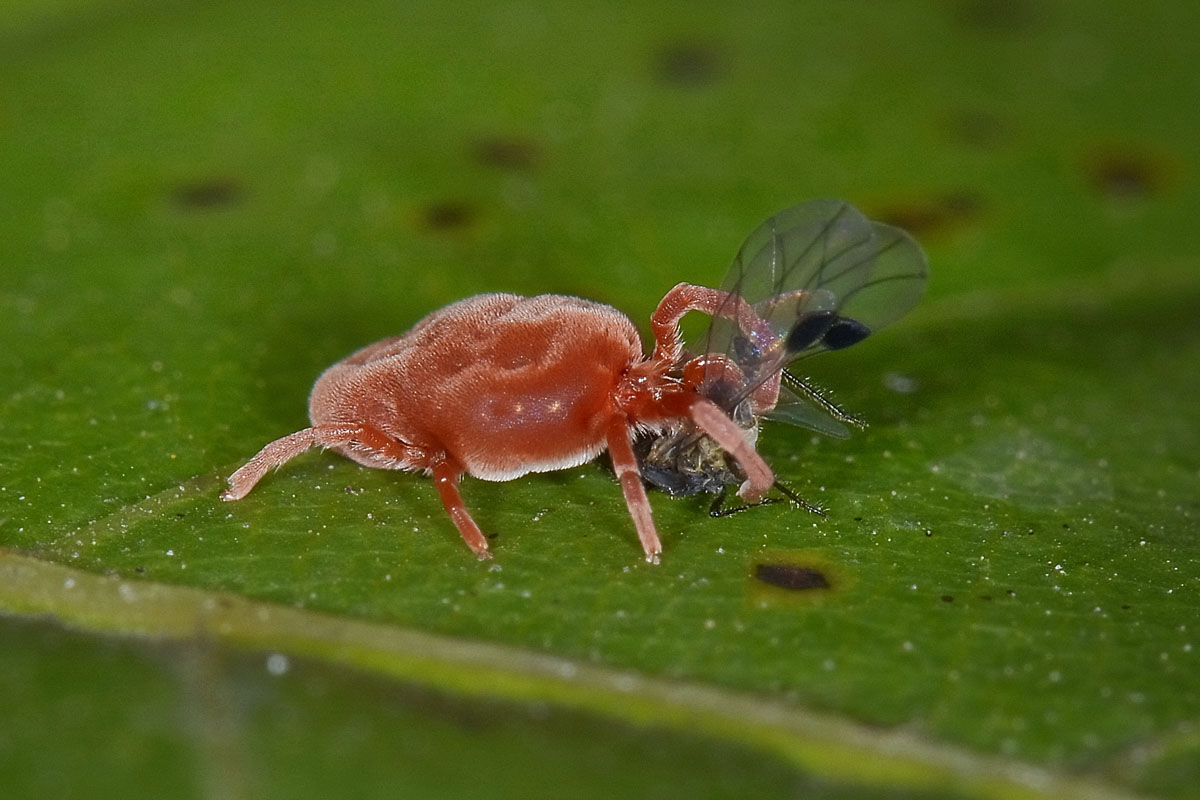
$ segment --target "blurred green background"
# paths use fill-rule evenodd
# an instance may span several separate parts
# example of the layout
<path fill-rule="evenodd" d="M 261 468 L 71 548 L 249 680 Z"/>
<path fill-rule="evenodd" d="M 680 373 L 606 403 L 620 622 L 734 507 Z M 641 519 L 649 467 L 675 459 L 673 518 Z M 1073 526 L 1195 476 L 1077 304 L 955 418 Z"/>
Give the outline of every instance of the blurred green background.
<path fill-rule="evenodd" d="M 737 11 L 728 3 L 4 2 L 0 8 L 0 780 L 4 797 L 530 797 L 1190 797 L 1200 776 L 1200 544 L 1200 196 L 1200 8 L 1189 2 L 765 2 Z M 222 478 L 269 440 L 304 426 L 307 391 L 324 366 L 458 298 L 487 290 L 572 293 L 617 305 L 640 324 L 675 282 L 718 283 L 744 236 L 775 210 L 821 195 L 839 197 L 915 233 L 931 256 L 931 290 L 913 314 L 871 342 L 803 364 L 803 371 L 872 427 L 844 442 L 768 425 L 759 448 L 784 480 L 830 511 L 825 520 L 780 505 L 714 521 L 702 501 L 651 496 L 666 549 L 662 566 L 645 565 L 617 486 L 601 464 L 494 485 L 468 480 L 462 488 L 497 557 L 476 564 L 422 477 L 363 470 L 332 454 L 309 453 L 233 505 L 216 500 Z M 762 581 L 763 567 L 820 571 L 827 587 L 794 591 Z"/>

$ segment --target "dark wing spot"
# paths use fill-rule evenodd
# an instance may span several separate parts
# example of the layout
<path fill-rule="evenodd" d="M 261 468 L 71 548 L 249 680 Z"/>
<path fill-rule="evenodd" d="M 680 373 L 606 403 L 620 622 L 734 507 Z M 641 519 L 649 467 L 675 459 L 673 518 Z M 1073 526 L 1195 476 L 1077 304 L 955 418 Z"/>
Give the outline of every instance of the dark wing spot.
<path fill-rule="evenodd" d="M 242 201 L 245 195 L 243 187 L 235 180 L 224 178 L 214 178 L 177 185 L 171 192 L 171 200 L 176 206 L 188 210 L 211 210 L 231 207 Z"/>
<path fill-rule="evenodd" d="M 824 334 L 822 341 L 830 350 L 839 350 L 856 344 L 869 336 L 871 331 L 868 326 L 856 320 L 842 317 L 838 319 Z"/>
<path fill-rule="evenodd" d="M 697 88 L 707 86 L 716 82 L 724 72 L 721 59 L 715 47 L 699 43 L 677 43 L 663 48 L 656 56 L 657 75 L 666 83 L 689 88 Z"/>
<path fill-rule="evenodd" d="M 755 578 L 770 585 L 790 590 L 798 590 L 827 589 L 832 587 L 824 573 L 815 568 L 788 564 L 772 564 L 760 563 L 755 565 L 754 572 Z"/>
<path fill-rule="evenodd" d="M 789 332 L 786 343 L 787 351 L 794 353 L 801 352 L 823 338 L 838 319 L 837 313 L 833 311 L 816 311 L 800 317 Z"/>

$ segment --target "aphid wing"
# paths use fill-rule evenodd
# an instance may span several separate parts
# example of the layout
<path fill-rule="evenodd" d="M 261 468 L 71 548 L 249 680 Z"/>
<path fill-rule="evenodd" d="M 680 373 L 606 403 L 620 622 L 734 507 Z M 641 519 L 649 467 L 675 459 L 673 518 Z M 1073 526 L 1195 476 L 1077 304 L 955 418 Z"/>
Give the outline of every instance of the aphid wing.
<path fill-rule="evenodd" d="M 848 426 L 864 428 L 865 422 L 849 414 L 834 403 L 818 389 L 787 370 L 782 370 L 779 397 L 774 407 L 764 415 L 790 422 L 839 438 L 846 438 L 849 434 Z"/>
<path fill-rule="evenodd" d="M 825 435 L 842 439 L 849 438 L 850 430 L 846 425 L 830 416 L 829 412 L 812 404 L 783 384 L 780 388 L 780 395 L 778 404 L 764 415 L 766 418 L 786 422 Z"/>
<path fill-rule="evenodd" d="M 819 199 L 783 210 L 759 226 L 742 245 L 721 288 L 748 301 L 782 340 L 816 314 L 830 314 L 859 323 L 864 337 L 906 314 L 923 293 L 927 275 L 926 256 L 912 237 L 898 228 L 869 220 L 855 208 L 840 200 Z M 711 327 L 705 352 L 725 353 L 741 363 L 745 357 L 737 350 L 739 331 L 734 323 L 718 316 Z M 827 343 L 819 339 L 791 352 L 782 361 L 830 348 Z"/>
<path fill-rule="evenodd" d="M 771 313 L 770 305 L 781 295 L 808 288 L 830 248 L 841 249 L 843 243 L 826 241 L 828 232 L 833 232 L 839 240 L 849 232 L 853 236 L 853 224 L 834 225 L 839 218 L 853 219 L 855 211 L 841 200 L 819 199 L 786 209 L 770 217 L 750 234 L 741 246 L 721 286 L 731 296 L 739 296 L 751 304 L 780 336 L 786 336 L 794 317 L 789 313 Z M 705 352 L 726 354 L 739 359 L 733 343 L 740 333 L 735 322 L 718 315 L 714 319 L 705 341 Z"/>
<path fill-rule="evenodd" d="M 874 332 L 900 318 L 913 308 L 923 294 L 927 280 L 928 268 L 925 254 L 917 242 L 904 230 L 880 222 L 871 222 L 872 235 L 868 251 L 862 254 L 866 261 L 860 265 L 849 266 L 843 284 L 832 289 L 840 299 L 839 314 L 865 324 Z"/>
<path fill-rule="evenodd" d="M 843 201 L 822 198 L 781 211 L 755 230 L 742 246 L 721 288 L 738 294 L 757 307 L 780 336 L 787 336 L 799 316 L 817 311 L 832 310 L 863 323 L 874 331 L 896 320 L 913 307 L 923 292 L 927 274 L 926 257 L 917 243 L 903 230 L 871 220 Z"/>
<path fill-rule="evenodd" d="M 903 230 L 870 220 L 844 201 L 821 198 L 783 210 L 765 221 L 744 241 L 722 286 L 732 304 L 743 298 L 778 337 L 772 344 L 748 339 L 728 314 L 716 314 L 705 338 L 702 352 L 727 355 L 745 374 L 745 395 L 770 379 L 793 360 L 827 350 L 852 346 L 905 314 L 921 297 L 927 277 L 927 263 L 921 247 Z M 817 403 L 793 394 L 771 415 L 836 437 L 848 434 L 838 420 L 818 421 L 827 412 Z"/>
<path fill-rule="evenodd" d="M 822 284 L 822 271 L 828 273 L 846 253 L 852 252 L 870 238 L 870 223 L 857 210 L 840 200 L 818 199 L 783 210 L 772 216 L 750 234 L 742 245 L 722 286 L 726 291 L 735 291 L 753 304 L 796 290 L 807 290 Z"/>

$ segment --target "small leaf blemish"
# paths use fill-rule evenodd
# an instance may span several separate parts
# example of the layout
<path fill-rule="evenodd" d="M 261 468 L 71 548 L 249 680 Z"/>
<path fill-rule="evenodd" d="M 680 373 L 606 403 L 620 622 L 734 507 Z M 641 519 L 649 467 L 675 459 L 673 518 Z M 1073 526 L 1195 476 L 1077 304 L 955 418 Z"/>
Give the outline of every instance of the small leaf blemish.
<path fill-rule="evenodd" d="M 534 141 L 517 137 L 487 136 L 475 141 L 473 148 L 474 159 L 486 166 L 514 170 L 528 170 L 536 167 L 541 158 L 539 148 Z"/>
<path fill-rule="evenodd" d="M 770 585 L 789 590 L 796 591 L 819 589 L 830 589 L 831 585 L 824 572 L 813 567 L 799 565 L 758 563 L 754 568 L 754 577 L 759 580 Z"/>
<path fill-rule="evenodd" d="M 471 224 L 478 216 L 478 212 L 469 204 L 459 201 L 444 201 L 432 203 L 423 210 L 422 219 L 425 226 L 432 230 L 451 230 L 463 228 Z"/>
<path fill-rule="evenodd" d="M 245 191 L 240 183 L 232 179 L 224 178 L 213 178 L 181 184 L 175 187 L 170 194 L 172 202 L 178 207 L 187 210 L 216 210 L 235 206 L 244 199 Z"/>
<path fill-rule="evenodd" d="M 685 43 L 672 44 L 663 48 L 656 56 L 658 76 L 666 83 L 687 88 L 697 88 L 711 85 L 719 79 L 724 71 L 718 51 L 714 47 L 700 43 Z"/>

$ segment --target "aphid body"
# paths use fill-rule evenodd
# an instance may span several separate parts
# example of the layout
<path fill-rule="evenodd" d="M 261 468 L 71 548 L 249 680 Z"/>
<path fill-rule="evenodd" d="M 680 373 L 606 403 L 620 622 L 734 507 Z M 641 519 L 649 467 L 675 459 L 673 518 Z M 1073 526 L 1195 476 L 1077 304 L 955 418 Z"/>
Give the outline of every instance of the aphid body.
<path fill-rule="evenodd" d="M 758 417 L 774 407 L 780 392 L 780 374 L 801 325 L 822 330 L 803 334 L 818 341 L 839 324 L 836 318 L 812 324 L 801 287 L 775 296 L 764 317 L 734 289 L 720 290 L 680 283 L 665 296 L 650 319 L 655 345 L 649 357 L 643 353 L 638 332 L 628 317 L 610 306 L 570 296 L 487 294 L 467 298 L 428 315 L 405 334 L 369 345 L 330 367 L 316 381 L 309 400 L 310 427 L 272 442 L 230 476 L 223 500 L 242 499 L 267 472 L 314 446 L 332 449 L 367 467 L 430 473 L 443 504 L 468 546 L 482 559 L 491 556 L 486 538 L 465 506 L 458 487 L 463 474 L 494 482 L 583 464 L 607 449 L 648 561 L 657 562 L 661 549 L 633 446 L 637 435 L 690 436 L 685 444 L 712 465 L 719 481 L 731 483 L 736 465 L 737 494 L 745 503 L 759 503 L 774 484 L 774 474 L 754 448 Z M 738 355 L 684 356 L 678 321 L 692 310 L 734 321 L 725 349 Z M 780 333 L 776 311 L 785 305 L 794 320 Z M 696 483 L 686 467 L 666 466 L 686 482 Z M 831 303 L 825 300 L 817 310 L 828 315 Z M 782 211 L 747 241 L 783 216 Z"/>

